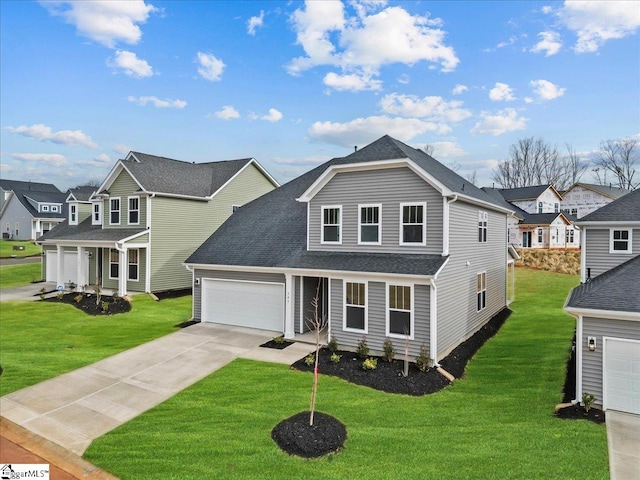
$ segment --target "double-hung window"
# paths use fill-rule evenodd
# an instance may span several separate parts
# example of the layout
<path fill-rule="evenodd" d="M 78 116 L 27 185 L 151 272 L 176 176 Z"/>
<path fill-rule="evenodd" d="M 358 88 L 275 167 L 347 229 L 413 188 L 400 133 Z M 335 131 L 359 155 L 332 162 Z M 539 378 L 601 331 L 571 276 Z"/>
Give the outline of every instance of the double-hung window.
<path fill-rule="evenodd" d="M 538 202 L 538 213 L 543 213 L 543 202 Z"/>
<path fill-rule="evenodd" d="M 120 197 L 109 198 L 110 212 L 110 225 L 120 225 Z"/>
<path fill-rule="evenodd" d="M 566 243 L 574 243 L 574 231 L 572 228 L 568 228 L 566 231 Z"/>
<path fill-rule="evenodd" d="M 487 243 L 488 218 L 488 213 L 483 211 L 478 211 L 478 241 L 481 243 Z"/>
<path fill-rule="evenodd" d="M 343 329 L 349 331 L 355 331 L 365 333 L 367 332 L 367 316 L 366 293 L 366 283 L 344 282 L 344 296 L 345 300 L 344 313 L 344 322 Z"/>
<path fill-rule="evenodd" d="M 412 292 L 412 287 L 405 285 L 388 285 L 387 300 L 387 336 L 404 337 L 413 338 L 413 325 Z"/>
<path fill-rule="evenodd" d="M 486 306 L 486 272 L 482 272 L 477 274 L 477 311 L 483 310 Z"/>
<path fill-rule="evenodd" d="M 610 253 L 632 253 L 632 229 L 610 229 Z"/>
<path fill-rule="evenodd" d="M 400 229 L 400 245 L 426 245 L 426 202 L 414 204 L 400 204 L 400 218 L 401 222 Z"/>
<path fill-rule="evenodd" d="M 342 206 L 327 206 L 322 208 L 322 222 L 321 243 L 328 243 L 341 244 L 341 228 Z"/>
<path fill-rule="evenodd" d="M 101 206 L 102 204 L 97 202 L 93 202 L 93 209 L 92 224 L 95 225 L 100 225 L 101 223 Z"/>
<path fill-rule="evenodd" d="M 128 223 L 131 225 L 139 225 L 139 205 L 140 199 L 136 195 L 132 197 L 128 197 Z"/>
<path fill-rule="evenodd" d="M 359 233 L 358 244 L 381 244 L 381 224 L 380 220 L 381 216 L 381 205 L 359 205 Z"/>
<path fill-rule="evenodd" d="M 537 231 L 537 240 L 538 244 L 542 244 L 543 242 L 543 230 L 542 228 L 538 228 Z"/>
<path fill-rule="evenodd" d="M 69 222 L 72 226 L 77 224 L 77 205 L 73 204 L 69 204 L 70 212 L 70 217 Z"/>
<path fill-rule="evenodd" d="M 559 211 L 559 203 L 554 203 L 554 213 L 558 213 Z"/>
<path fill-rule="evenodd" d="M 128 252 L 128 279 L 136 281 L 139 280 L 139 249 L 129 249 Z"/>
<path fill-rule="evenodd" d="M 114 249 L 109 249 L 109 279 L 117 279 L 119 276 L 119 254 L 118 250 Z"/>

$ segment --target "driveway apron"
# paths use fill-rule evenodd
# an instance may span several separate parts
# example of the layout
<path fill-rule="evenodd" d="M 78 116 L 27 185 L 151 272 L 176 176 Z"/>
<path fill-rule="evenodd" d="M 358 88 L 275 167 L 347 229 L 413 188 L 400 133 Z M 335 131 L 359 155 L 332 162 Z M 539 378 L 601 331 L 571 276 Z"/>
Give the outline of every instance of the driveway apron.
<path fill-rule="evenodd" d="M 4 396 L 0 398 L 0 412 L 2 416 L 79 455 L 83 454 L 93 440 L 160 403 L 212 373 L 236 358 L 243 358 L 289 364 L 308 354 L 314 348 L 307 344 L 295 343 L 283 351 L 258 347 L 278 333 L 246 328 L 200 323 L 147 343 L 74 371 Z"/>
<path fill-rule="evenodd" d="M 610 469 L 610 476 L 611 480 L 640 480 L 640 415 L 636 415 L 609 410 L 606 410 L 606 423 Z"/>

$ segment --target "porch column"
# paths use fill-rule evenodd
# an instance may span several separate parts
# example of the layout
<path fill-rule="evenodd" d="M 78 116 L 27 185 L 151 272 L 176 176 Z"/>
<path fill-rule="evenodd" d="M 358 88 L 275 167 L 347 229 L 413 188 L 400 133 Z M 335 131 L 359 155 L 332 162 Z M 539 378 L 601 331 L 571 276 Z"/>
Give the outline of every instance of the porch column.
<path fill-rule="evenodd" d="M 128 251 L 125 247 L 123 250 L 119 250 L 119 270 L 118 283 L 118 294 L 121 296 L 127 295 L 127 288 L 128 266 L 127 255 Z"/>
<path fill-rule="evenodd" d="M 62 245 L 57 245 L 57 277 L 56 282 L 58 287 L 62 286 L 64 289 L 64 249 Z"/>
<path fill-rule="evenodd" d="M 294 286 L 293 281 L 293 276 L 290 274 L 285 274 L 285 325 L 284 338 L 294 338 L 295 334 L 294 327 L 294 307 L 293 290 Z"/>
<path fill-rule="evenodd" d="M 82 287 L 88 283 L 88 279 L 85 276 L 84 262 L 85 248 L 78 246 L 77 249 L 77 282 L 76 291 L 82 291 Z"/>

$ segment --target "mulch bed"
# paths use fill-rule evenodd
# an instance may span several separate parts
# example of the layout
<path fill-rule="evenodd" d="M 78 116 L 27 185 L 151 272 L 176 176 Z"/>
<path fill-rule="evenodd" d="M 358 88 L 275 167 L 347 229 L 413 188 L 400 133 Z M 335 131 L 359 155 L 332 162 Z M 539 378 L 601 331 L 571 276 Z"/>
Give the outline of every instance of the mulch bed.
<path fill-rule="evenodd" d="M 294 342 L 287 341 L 285 340 L 277 341 L 273 339 L 272 339 L 260 345 L 260 347 L 276 349 L 281 350 L 293 344 Z"/>
<path fill-rule="evenodd" d="M 291 455 L 295 455 L 307 458 L 317 458 L 333 452 L 337 452 L 342 448 L 347 437 L 347 431 L 345 425 L 332 416 L 319 412 L 314 412 L 314 426 L 309 426 L 310 412 L 306 410 L 284 420 L 272 428 L 271 437 L 282 450 Z"/>
<path fill-rule="evenodd" d="M 377 357 L 377 368 L 373 370 L 363 370 L 361 361 L 354 352 L 342 351 L 335 352 L 343 356 L 338 364 L 330 360 L 331 352 L 326 348 L 321 348 L 319 355 L 318 363 L 320 373 L 333 376 L 339 377 L 350 382 L 390 393 L 403 394 L 418 396 L 438 392 L 450 384 L 449 380 L 432 367 L 425 372 L 420 371 L 412 361 L 409 366 L 409 373 L 408 377 L 403 377 L 404 360 L 385 361 L 382 357 Z M 503 309 L 469 339 L 458 346 L 445 358 L 440 361 L 442 368 L 457 378 L 463 378 L 466 365 L 481 346 L 499 330 L 511 313 L 510 309 Z M 313 365 L 308 366 L 302 358 L 290 366 L 297 370 L 313 372 Z"/>
<path fill-rule="evenodd" d="M 131 310 L 131 304 L 126 300 L 121 297 L 113 298 L 112 296 L 102 295 L 100 302 L 97 303 L 95 294 L 66 293 L 60 299 L 56 296 L 44 299 L 43 301 L 50 302 L 66 303 L 74 306 L 89 315 L 97 316 L 112 315 L 127 312 Z M 105 312 L 102 307 L 102 302 L 108 302 L 108 308 Z M 78 295 L 82 296 L 81 301 L 75 301 Z"/>
<path fill-rule="evenodd" d="M 587 413 L 586 409 L 580 405 L 572 405 L 561 408 L 555 412 L 555 416 L 562 419 L 580 420 L 578 419 L 588 420 L 598 424 L 606 423 L 605 412 L 592 406 Z"/>
<path fill-rule="evenodd" d="M 166 299 L 183 297 L 192 294 L 192 288 L 186 288 L 184 289 L 180 289 L 163 291 L 159 292 L 154 292 L 154 295 L 161 301 Z"/>

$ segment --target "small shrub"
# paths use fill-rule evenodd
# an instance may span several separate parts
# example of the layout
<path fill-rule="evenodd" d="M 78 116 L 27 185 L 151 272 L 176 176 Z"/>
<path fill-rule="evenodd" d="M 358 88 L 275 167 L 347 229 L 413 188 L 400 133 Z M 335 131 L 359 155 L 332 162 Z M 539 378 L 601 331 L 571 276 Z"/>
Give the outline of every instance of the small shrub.
<path fill-rule="evenodd" d="M 359 341 L 356 352 L 358 357 L 362 360 L 364 360 L 368 357 L 370 350 L 367 343 L 366 336 L 363 336 L 361 340 Z"/>
<path fill-rule="evenodd" d="M 109 309 L 109 302 L 107 301 L 101 301 L 100 307 L 101 305 L 101 310 L 105 313 L 107 313 Z"/>
<path fill-rule="evenodd" d="M 337 340 L 333 335 L 327 345 L 328 349 L 332 352 L 336 352 L 338 349 L 338 344 Z"/>
<path fill-rule="evenodd" d="M 392 342 L 387 336 L 383 344 L 383 357 L 387 362 L 391 362 L 394 358 L 396 352 Z"/>
<path fill-rule="evenodd" d="M 283 335 L 281 335 L 274 337 L 273 340 L 276 344 L 280 344 L 284 343 L 284 339 Z"/>
<path fill-rule="evenodd" d="M 586 412 L 589 412 L 590 409 L 593 405 L 595 401 L 595 396 L 591 394 L 584 392 L 582 395 L 582 403 L 584 406 Z"/>
<path fill-rule="evenodd" d="M 419 355 L 416 358 L 416 365 L 420 371 L 425 372 L 430 368 L 431 364 L 431 360 L 429 356 L 429 349 L 424 343 L 421 347 Z"/>
<path fill-rule="evenodd" d="M 375 358 L 370 358 L 372 357 L 365 359 L 362 364 L 362 368 L 365 370 L 373 370 L 377 368 L 377 359 Z"/>
<path fill-rule="evenodd" d="M 62 300 L 64 296 L 64 293 L 61 291 L 59 291 L 56 295 L 56 296 L 58 300 Z"/>
<path fill-rule="evenodd" d="M 314 365 L 315 361 L 315 356 L 313 353 L 309 353 L 305 358 L 305 363 L 307 366 L 311 366 Z"/>
<path fill-rule="evenodd" d="M 81 302 L 83 298 L 83 295 L 80 293 L 74 297 L 74 301 L 77 303 Z"/>
<path fill-rule="evenodd" d="M 334 352 L 331 356 L 330 359 L 333 363 L 339 363 L 341 359 L 341 355 L 338 354 Z"/>
<path fill-rule="evenodd" d="M 40 291 L 40 299 L 43 300 L 45 299 L 45 296 L 46 290 L 43 286 L 39 291 Z"/>

